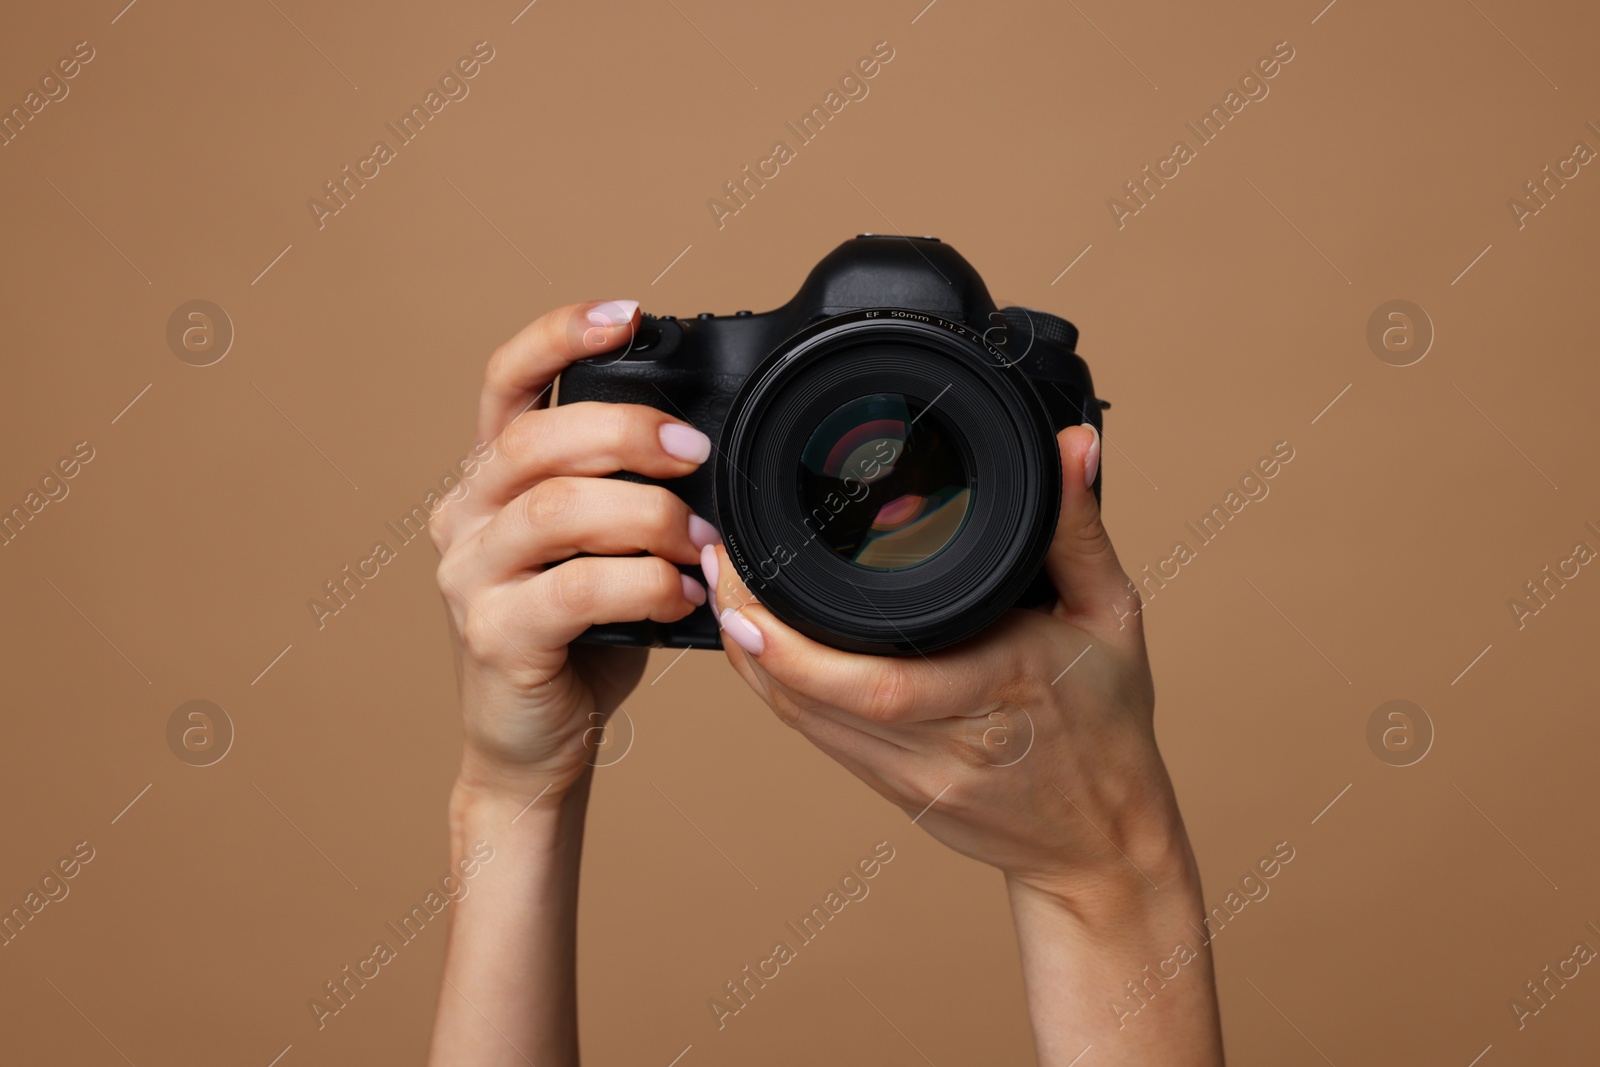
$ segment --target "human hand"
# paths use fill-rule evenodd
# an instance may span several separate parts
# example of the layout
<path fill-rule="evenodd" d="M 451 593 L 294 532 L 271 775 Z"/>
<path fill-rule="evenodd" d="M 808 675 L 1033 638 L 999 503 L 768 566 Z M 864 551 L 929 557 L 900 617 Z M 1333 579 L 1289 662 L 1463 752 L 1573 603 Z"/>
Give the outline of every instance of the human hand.
<path fill-rule="evenodd" d="M 1092 1046 L 1097 1062 L 1132 1067 L 1175 1064 L 1220 1067 L 1224 1056 L 1208 941 L 1194 938 L 1204 916 L 1198 871 L 1153 732 L 1154 698 L 1137 589 L 1119 565 L 1091 491 L 1099 460 L 1099 433 L 1084 425 L 1058 434 L 1063 474 L 1062 509 L 1045 567 L 1060 599 L 1050 611 L 1015 609 L 978 638 L 932 655 L 891 658 L 851 654 L 813 642 L 777 620 L 744 586 L 720 545 L 705 548 L 701 557 L 732 665 L 781 718 L 953 849 L 1005 872 L 1040 1065 L 1075 1065 Z M 1160 972 L 1176 960 L 1177 973 Z"/>
<path fill-rule="evenodd" d="M 729 661 L 780 717 L 955 850 L 1002 870 L 1017 890 L 1037 892 L 1076 911 L 1110 915 L 1136 905 L 1163 884 L 1196 882 L 1193 861 L 1153 730 L 1154 695 L 1135 588 L 1118 563 L 1092 492 L 1101 441 L 1092 427 L 1064 429 L 1058 438 L 1064 474 L 1061 515 L 1045 566 L 1061 598 L 1051 611 L 1013 610 L 987 632 L 961 646 L 927 656 L 881 657 L 846 653 L 812 641 L 785 625 L 754 599 L 719 545 L 704 549 L 702 565 L 719 608 Z"/>
<path fill-rule="evenodd" d="M 451 619 L 465 723 L 462 783 L 470 787 L 550 787 L 555 799 L 580 779 L 593 756 L 587 740 L 638 683 L 647 650 L 568 645 L 591 624 L 641 620 L 677 621 L 705 601 L 706 591 L 672 564 L 696 562 L 700 549 L 717 538 L 713 528 L 668 489 L 603 477 L 624 470 L 659 479 L 686 476 L 708 458 L 710 442 L 702 433 L 661 411 L 641 405 L 585 403 L 548 407 L 554 378 L 570 362 L 614 349 L 628 341 L 637 327 L 637 302 L 613 301 L 556 308 L 535 321 L 498 349 L 487 364 L 476 439 L 493 447 L 463 494 L 440 508 L 428 526 L 441 557 L 436 576 Z"/>

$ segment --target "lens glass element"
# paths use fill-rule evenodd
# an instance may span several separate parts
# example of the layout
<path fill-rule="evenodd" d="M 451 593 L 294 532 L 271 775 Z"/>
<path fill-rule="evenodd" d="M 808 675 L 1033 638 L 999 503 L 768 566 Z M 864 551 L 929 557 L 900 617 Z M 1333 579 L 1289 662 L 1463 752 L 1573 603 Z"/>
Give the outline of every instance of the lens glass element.
<path fill-rule="evenodd" d="M 902 570 L 926 562 L 955 540 L 971 508 L 972 483 L 957 434 L 934 405 L 900 393 L 876 393 L 848 401 L 822 420 L 801 451 L 799 487 L 808 534 L 854 565 L 878 571 Z"/>

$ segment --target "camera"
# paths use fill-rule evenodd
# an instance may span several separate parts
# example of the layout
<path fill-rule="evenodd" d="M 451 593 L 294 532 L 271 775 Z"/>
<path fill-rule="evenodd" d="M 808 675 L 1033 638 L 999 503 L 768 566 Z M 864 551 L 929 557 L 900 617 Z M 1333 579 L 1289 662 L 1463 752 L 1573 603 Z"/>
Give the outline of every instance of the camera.
<path fill-rule="evenodd" d="M 1012 607 L 1048 604 L 1056 596 L 1041 568 L 1058 519 L 1062 482 L 1056 432 L 1081 422 L 1101 427 L 1101 408 L 1071 322 L 1027 308 L 997 308 L 980 276 L 954 249 L 936 238 L 867 235 L 846 241 L 819 262 L 793 298 L 772 312 L 685 317 L 646 315 L 627 349 L 574 363 L 561 374 L 556 402 L 607 401 L 655 406 L 700 429 L 714 442 L 710 460 L 690 476 L 659 481 L 624 472 L 616 477 L 668 486 L 721 531 L 729 558 L 747 587 L 782 621 L 818 642 L 873 655 L 926 653 L 968 639 Z M 720 628 L 708 605 L 675 623 L 635 622 L 595 625 L 580 641 L 656 647 L 721 648 Z"/>

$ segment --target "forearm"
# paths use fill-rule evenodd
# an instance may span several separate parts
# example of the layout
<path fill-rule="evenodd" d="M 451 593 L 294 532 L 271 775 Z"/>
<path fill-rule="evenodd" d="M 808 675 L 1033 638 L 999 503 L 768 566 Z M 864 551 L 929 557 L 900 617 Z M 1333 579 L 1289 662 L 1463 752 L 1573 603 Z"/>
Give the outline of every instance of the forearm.
<path fill-rule="evenodd" d="M 1094 1052 L 1083 1061 L 1101 1067 L 1221 1067 L 1223 1055 L 1211 953 L 1204 935 L 1204 909 L 1193 861 L 1184 845 L 1167 880 L 1158 879 L 1159 890 L 1129 866 L 1126 880 L 1074 900 L 1008 878 L 1031 1018 L 1041 1067 L 1068 1067 L 1091 1045 Z"/>
<path fill-rule="evenodd" d="M 542 787 L 534 782 L 523 788 L 458 782 L 450 800 L 451 867 L 470 855 L 476 842 L 487 841 L 495 853 L 472 880 L 470 893 L 454 905 L 445 969 L 430 1056 L 432 1067 L 537 1063 L 542 1067 L 568 1067 L 579 1063 L 576 1014 L 576 914 L 583 825 L 590 779 L 587 774 L 560 796 L 550 793 L 528 806 Z"/>

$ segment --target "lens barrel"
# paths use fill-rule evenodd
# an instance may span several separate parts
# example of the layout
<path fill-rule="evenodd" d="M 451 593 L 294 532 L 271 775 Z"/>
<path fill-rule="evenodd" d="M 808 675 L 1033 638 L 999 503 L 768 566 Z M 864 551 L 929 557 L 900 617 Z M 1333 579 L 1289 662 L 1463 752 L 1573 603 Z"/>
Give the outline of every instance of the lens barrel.
<path fill-rule="evenodd" d="M 787 341 L 746 380 L 725 421 L 716 459 L 716 513 L 730 558 L 753 593 L 784 622 L 816 640 L 857 653 L 923 654 L 960 641 L 987 627 L 1018 600 L 1038 572 L 1055 529 L 1060 503 L 1060 465 L 1050 417 L 1031 381 L 978 332 L 961 323 L 901 309 L 873 309 L 827 318 Z"/>

